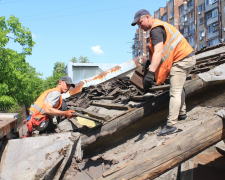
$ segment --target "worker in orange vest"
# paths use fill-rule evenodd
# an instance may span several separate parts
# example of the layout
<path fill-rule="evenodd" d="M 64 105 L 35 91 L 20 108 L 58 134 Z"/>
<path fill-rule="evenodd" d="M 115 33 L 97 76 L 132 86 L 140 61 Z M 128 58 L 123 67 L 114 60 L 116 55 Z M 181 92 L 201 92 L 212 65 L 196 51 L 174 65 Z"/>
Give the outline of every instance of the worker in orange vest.
<path fill-rule="evenodd" d="M 167 118 L 167 123 L 160 132 L 157 133 L 157 135 L 165 135 L 176 132 L 177 130 L 176 126 L 177 120 L 183 120 L 187 119 L 186 111 L 185 98 L 185 92 L 183 87 L 186 79 L 188 75 L 196 63 L 196 59 L 194 54 L 194 50 L 183 36 L 175 27 L 168 23 L 157 19 L 154 19 L 147 10 L 141 9 L 135 14 L 134 19 L 131 25 L 134 26 L 137 24 L 142 30 L 147 31 L 149 30 L 149 59 L 143 65 L 143 70 L 150 68 L 147 74 L 143 80 L 143 86 L 146 93 L 150 87 L 151 89 L 154 79 L 158 85 L 162 84 L 166 79 L 169 75 L 170 81 L 170 93 L 169 114 Z"/>
<path fill-rule="evenodd" d="M 49 120 L 50 116 L 66 116 L 67 118 L 71 118 L 74 116 L 71 114 L 76 112 L 71 110 L 66 111 L 62 111 L 58 109 L 62 106 L 63 101 L 62 100 L 62 96 L 61 94 L 65 93 L 69 90 L 72 85 L 73 89 L 75 86 L 73 83 L 71 78 L 67 76 L 62 76 L 64 77 L 61 77 L 56 88 L 50 89 L 41 94 L 29 110 L 31 115 L 29 120 L 27 120 L 27 129 L 28 127 L 27 137 L 33 136 L 32 135 L 33 128 L 34 128 L 39 131 L 43 131 L 50 125 Z"/>

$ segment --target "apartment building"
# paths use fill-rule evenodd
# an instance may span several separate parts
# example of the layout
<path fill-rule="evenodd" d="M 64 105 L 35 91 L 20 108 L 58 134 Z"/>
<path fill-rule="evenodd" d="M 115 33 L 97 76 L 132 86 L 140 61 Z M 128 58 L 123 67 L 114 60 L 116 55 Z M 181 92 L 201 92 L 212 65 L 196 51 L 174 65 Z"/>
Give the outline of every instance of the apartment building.
<path fill-rule="evenodd" d="M 167 2 L 165 7 L 160 8 L 154 12 L 154 18 L 156 18 L 169 23 L 175 26 L 183 35 L 196 52 L 204 47 L 209 47 L 220 43 L 225 41 L 225 0 L 171 0 Z M 138 29 L 135 34 L 140 33 L 145 34 L 145 38 L 140 40 L 139 46 L 140 50 L 138 55 L 143 55 L 148 56 L 148 50 L 147 46 L 149 42 L 149 33 L 142 32 Z"/>
<path fill-rule="evenodd" d="M 196 30 L 195 19 L 196 12 L 195 14 L 196 8 L 195 1 L 193 0 L 188 0 L 190 1 L 185 1 L 178 7 L 179 9 L 179 29 L 180 31 L 187 40 L 191 46 L 195 49 L 196 48 L 196 44 L 195 42 L 196 38 L 195 36 Z"/>
<path fill-rule="evenodd" d="M 198 9 L 197 16 L 196 20 L 197 19 L 196 23 L 197 27 L 197 40 L 196 44 L 197 46 L 197 50 L 199 50 L 205 46 L 209 47 L 220 43 L 222 39 L 221 28 L 221 5 L 220 1 L 216 0 L 198 0 L 197 3 L 197 11 Z"/>

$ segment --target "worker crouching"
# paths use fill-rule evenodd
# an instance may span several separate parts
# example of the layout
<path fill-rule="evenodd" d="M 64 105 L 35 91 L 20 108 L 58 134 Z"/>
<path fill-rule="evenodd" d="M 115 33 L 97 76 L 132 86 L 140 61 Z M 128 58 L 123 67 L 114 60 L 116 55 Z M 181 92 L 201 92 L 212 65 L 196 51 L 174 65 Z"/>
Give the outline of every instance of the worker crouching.
<path fill-rule="evenodd" d="M 33 128 L 34 128 L 40 132 L 45 130 L 51 126 L 54 124 L 50 122 L 50 116 L 64 116 L 68 118 L 72 118 L 74 116 L 71 114 L 76 112 L 71 110 L 65 111 L 59 110 L 63 103 L 62 98 L 62 94 L 67 92 L 70 88 L 72 85 L 73 89 L 75 86 L 72 81 L 70 77 L 66 76 L 63 76 L 59 81 L 57 87 L 52 89 L 47 90 L 43 93 L 42 93 L 31 107 L 29 110 L 30 112 L 30 119 L 27 120 L 27 129 L 28 127 L 27 137 L 28 137 L 32 136 Z"/>

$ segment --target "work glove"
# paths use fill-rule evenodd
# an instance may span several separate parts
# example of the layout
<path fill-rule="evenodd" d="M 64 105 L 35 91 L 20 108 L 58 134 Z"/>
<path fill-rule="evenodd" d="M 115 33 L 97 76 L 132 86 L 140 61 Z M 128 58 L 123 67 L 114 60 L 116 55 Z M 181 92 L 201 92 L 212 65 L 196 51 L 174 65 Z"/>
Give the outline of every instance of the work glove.
<path fill-rule="evenodd" d="M 64 111 L 64 116 L 70 119 L 71 118 L 75 115 L 73 115 L 71 114 L 76 112 L 72 110 L 67 110 L 69 111 Z"/>
<path fill-rule="evenodd" d="M 154 72 L 150 71 L 149 70 L 143 80 L 143 85 L 145 94 L 149 89 L 150 88 L 151 88 L 154 83 L 153 84 L 154 78 Z"/>
<path fill-rule="evenodd" d="M 146 71 L 144 70 L 148 68 L 150 64 L 150 60 L 149 59 L 142 64 L 143 68 L 142 67 L 142 72 Z"/>

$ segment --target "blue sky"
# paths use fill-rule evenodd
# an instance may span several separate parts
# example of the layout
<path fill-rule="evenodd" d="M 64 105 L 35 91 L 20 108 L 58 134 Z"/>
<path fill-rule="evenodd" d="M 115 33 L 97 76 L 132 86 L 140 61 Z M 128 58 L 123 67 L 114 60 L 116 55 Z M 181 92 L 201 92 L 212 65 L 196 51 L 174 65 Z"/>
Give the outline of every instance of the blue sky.
<path fill-rule="evenodd" d="M 0 0 L 0 16 L 5 16 L 7 20 L 11 14 L 12 15 L 16 16 L 22 24 L 22 26 L 29 28 L 33 35 L 33 39 L 36 43 L 33 49 L 31 56 L 27 56 L 26 60 L 31 66 L 35 67 L 37 71 L 43 74 L 42 78 L 44 79 L 52 75 L 54 63 L 58 61 L 68 63 L 71 59 L 73 57 L 87 56 L 92 63 L 113 63 L 120 64 L 129 60 L 132 59 L 131 46 L 137 26 L 133 27 L 130 25 L 133 20 L 135 12 L 141 9 L 147 9 L 152 14 L 161 7 L 166 7 L 166 0 L 113 0 L 82 0 L 84 1 L 71 0 Z M 18 47 L 12 43 L 8 43 L 8 47 L 18 51 Z"/>

